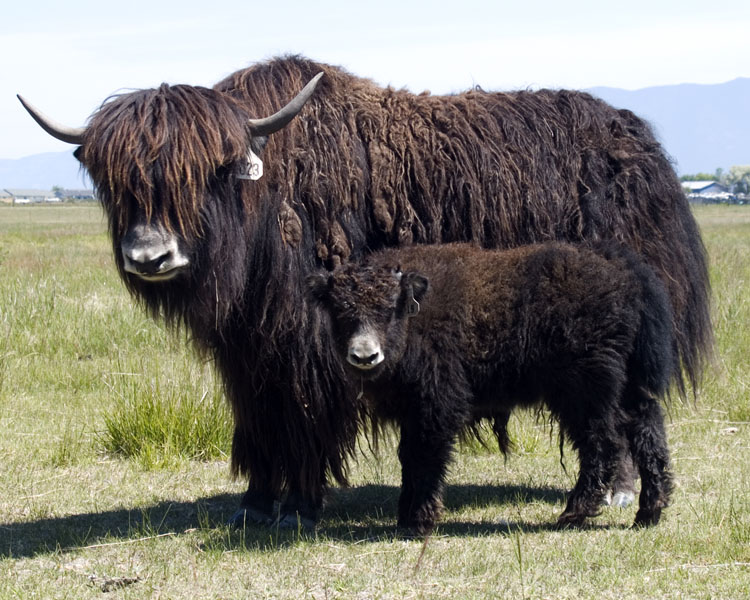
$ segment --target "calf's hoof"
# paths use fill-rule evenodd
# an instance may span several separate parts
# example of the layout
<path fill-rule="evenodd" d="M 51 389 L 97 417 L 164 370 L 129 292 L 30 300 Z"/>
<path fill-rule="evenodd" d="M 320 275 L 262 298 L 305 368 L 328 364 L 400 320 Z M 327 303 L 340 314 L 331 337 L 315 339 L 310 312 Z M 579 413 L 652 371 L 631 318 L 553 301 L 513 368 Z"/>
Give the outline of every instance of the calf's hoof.
<path fill-rule="evenodd" d="M 659 522 L 661 515 L 662 508 L 648 509 L 640 508 L 637 513 L 633 525 L 634 528 L 638 528 L 654 526 Z"/>
<path fill-rule="evenodd" d="M 610 506 L 617 507 L 623 509 L 628 507 L 634 502 L 635 498 L 635 493 L 631 491 L 617 491 L 612 497 Z"/>
<path fill-rule="evenodd" d="M 602 505 L 611 507 L 615 507 L 623 509 L 629 507 L 635 501 L 635 492 L 631 491 L 616 491 L 613 495 L 612 491 L 608 491 L 603 500 Z"/>
<path fill-rule="evenodd" d="M 584 515 L 569 513 L 562 513 L 558 518 L 556 522 L 556 526 L 561 529 L 570 528 L 577 528 L 582 526 L 586 520 L 586 516 Z"/>
<path fill-rule="evenodd" d="M 579 527 L 583 526 L 588 518 L 592 518 L 597 516 L 601 513 L 597 510 L 582 511 L 566 510 L 557 518 L 557 526 L 561 528 L 574 527 Z"/>
<path fill-rule="evenodd" d="M 398 534 L 400 537 L 409 538 L 422 538 L 431 534 L 435 527 L 435 521 L 427 521 L 405 520 L 399 519 L 397 526 Z"/>

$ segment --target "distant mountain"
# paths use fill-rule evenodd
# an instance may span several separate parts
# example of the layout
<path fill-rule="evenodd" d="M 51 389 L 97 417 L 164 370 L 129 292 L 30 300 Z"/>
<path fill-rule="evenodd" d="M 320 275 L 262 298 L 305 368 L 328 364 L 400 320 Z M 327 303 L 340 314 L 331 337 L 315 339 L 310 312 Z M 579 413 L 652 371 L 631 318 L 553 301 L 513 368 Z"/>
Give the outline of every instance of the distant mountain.
<path fill-rule="evenodd" d="M 686 84 L 654 87 L 633 91 L 602 87 L 586 90 L 617 107 L 631 110 L 651 123 L 658 138 L 674 161 L 680 174 L 713 173 L 718 167 L 725 170 L 734 165 L 750 165 L 750 78 L 739 78 L 726 83 L 711 85 Z"/>
<path fill-rule="evenodd" d="M 603 87 L 586 90 L 617 107 L 631 110 L 651 123 L 658 138 L 674 161 L 680 175 L 704 172 L 713 173 L 718 167 L 725 170 L 734 165 L 750 165 L 750 78 L 739 78 L 726 83 L 711 85 L 687 84 L 653 87 L 632 91 Z M 79 164 L 72 155 L 72 151 L 57 153 L 45 153 L 14 160 L 0 159 L 0 188 L 50 189 L 54 186 L 73 189 L 91 187 L 89 180 L 79 169 Z"/>
<path fill-rule="evenodd" d="M 54 185 L 67 189 L 74 189 L 91 188 L 90 179 L 79 169 L 80 164 L 73 156 L 72 151 L 46 153 L 34 155 L 18 159 L 0 159 L 0 189 L 10 188 L 51 190 Z"/>

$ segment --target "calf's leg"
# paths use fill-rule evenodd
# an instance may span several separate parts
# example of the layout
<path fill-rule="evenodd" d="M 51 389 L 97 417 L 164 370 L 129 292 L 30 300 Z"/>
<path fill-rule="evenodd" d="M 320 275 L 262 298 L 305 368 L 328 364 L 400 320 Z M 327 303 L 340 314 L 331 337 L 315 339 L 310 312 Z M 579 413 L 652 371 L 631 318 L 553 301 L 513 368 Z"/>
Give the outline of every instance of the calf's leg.
<path fill-rule="evenodd" d="M 627 450 L 623 438 L 617 431 L 614 411 L 602 410 L 600 415 L 592 415 L 590 406 L 585 413 L 575 415 L 561 415 L 561 426 L 578 453 L 580 466 L 578 480 L 569 498 L 565 509 L 558 519 L 558 525 L 582 525 L 586 518 L 598 515 L 606 493 L 610 488 L 618 466 Z"/>
<path fill-rule="evenodd" d="M 634 387 L 626 393 L 624 405 L 629 418 L 627 433 L 632 451 L 641 476 L 642 483 L 639 498 L 639 508 L 635 517 L 634 526 L 655 526 L 660 520 L 662 509 L 668 505 L 673 486 L 673 482 L 670 466 L 670 460 L 663 414 L 659 402 Z"/>
<path fill-rule="evenodd" d="M 426 535 L 433 529 L 442 512 L 442 498 L 446 473 L 452 454 L 454 433 L 433 430 L 415 414 L 401 422 L 401 436 L 398 453 L 402 469 L 402 484 L 398 508 L 398 526 L 409 530 L 419 535 Z"/>
<path fill-rule="evenodd" d="M 627 508 L 634 502 L 636 493 L 635 481 L 638 475 L 637 469 L 630 451 L 624 452 L 617 468 L 611 489 L 607 494 L 605 500 L 605 504 L 611 506 L 621 508 Z"/>

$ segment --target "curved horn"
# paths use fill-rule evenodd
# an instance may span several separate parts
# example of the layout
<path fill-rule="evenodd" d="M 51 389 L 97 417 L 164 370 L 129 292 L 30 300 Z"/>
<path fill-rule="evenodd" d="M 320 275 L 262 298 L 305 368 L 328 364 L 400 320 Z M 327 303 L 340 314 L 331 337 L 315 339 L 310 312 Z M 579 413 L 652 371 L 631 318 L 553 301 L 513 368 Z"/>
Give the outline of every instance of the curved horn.
<path fill-rule="evenodd" d="M 86 129 L 82 127 L 80 128 L 73 128 L 62 125 L 50 118 L 46 116 L 21 96 L 17 95 L 18 99 L 36 122 L 50 135 L 62 141 L 73 144 L 79 145 L 83 143 L 83 137 Z"/>
<path fill-rule="evenodd" d="M 324 73 L 320 72 L 312 79 L 307 84 L 298 94 L 298 95 L 280 110 L 274 114 L 266 118 L 249 120 L 251 130 L 254 136 L 265 136 L 277 132 L 285 126 L 297 115 L 314 91 L 320 79 Z"/>

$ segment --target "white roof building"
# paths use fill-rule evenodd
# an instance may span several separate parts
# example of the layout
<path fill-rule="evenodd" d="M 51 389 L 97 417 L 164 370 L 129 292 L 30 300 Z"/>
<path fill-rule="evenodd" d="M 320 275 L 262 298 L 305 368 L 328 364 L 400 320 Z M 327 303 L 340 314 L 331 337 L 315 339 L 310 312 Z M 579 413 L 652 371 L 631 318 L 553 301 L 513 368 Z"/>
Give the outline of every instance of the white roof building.
<path fill-rule="evenodd" d="M 703 195 L 709 195 L 727 193 L 728 189 L 717 182 L 709 180 L 710 181 L 687 181 L 681 182 L 682 187 L 690 194 Z"/>
<path fill-rule="evenodd" d="M 16 189 L 6 188 L 5 190 L 10 196 L 14 204 L 19 204 L 43 202 L 60 202 L 59 198 L 57 198 L 54 192 L 50 191 L 33 189 Z"/>

